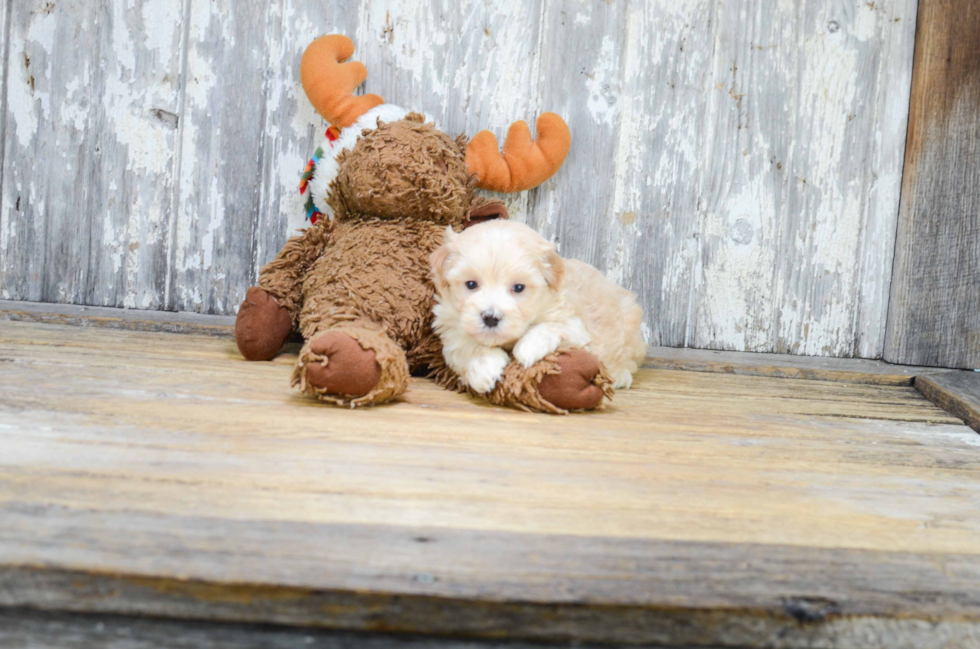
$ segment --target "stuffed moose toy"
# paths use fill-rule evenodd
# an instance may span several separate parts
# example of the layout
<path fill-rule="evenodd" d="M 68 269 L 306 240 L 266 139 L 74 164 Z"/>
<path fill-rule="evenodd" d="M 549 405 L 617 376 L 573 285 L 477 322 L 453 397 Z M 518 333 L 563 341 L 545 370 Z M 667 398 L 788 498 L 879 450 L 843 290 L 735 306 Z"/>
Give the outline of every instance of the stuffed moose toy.
<path fill-rule="evenodd" d="M 289 240 L 273 261 L 261 269 L 258 285 L 249 289 L 239 311 L 235 331 L 237 346 L 247 360 L 270 360 L 297 327 L 305 341 L 293 371 L 292 384 L 321 401 L 352 407 L 384 403 L 405 392 L 412 374 L 426 374 L 448 389 L 461 389 L 460 381 L 443 362 L 441 344 L 431 327 L 434 289 L 430 275 L 430 255 L 440 246 L 447 225 L 456 230 L 487 219 L 508 217 L 504 203 L 475 195 L 476 187 L 501 192 L 516 192 L 535 187 L 551 177 L 563 163 L 571 142 L 565 121 L 553 113 L 543 113 L 536 122 L 537 140 L 532 140 L 527 124 L 517 121 L 510 128 L 501 154 L 494 134 L 483 130 L 468 142 L 465 136 L 450 138 L 422 115 L 385 103 L 379 95 L 352 95 L 368 74 L 361 62 L 346 62 L 354 53 L 353 41 L 339 34 L 319 38 L 306 49 L 301 62 L 301 83 L 314 108 L 332 125 L 302 177 L 301 192 L 309 192 L 306 206 L 311 226 Z M 612 394 L 609 378 L 593 356 L 580 348 L 555 352 L 528 369 L 513 361 L 491 393 L 482 395 L 494 404 L 552 413 L 594 408 Z"/>

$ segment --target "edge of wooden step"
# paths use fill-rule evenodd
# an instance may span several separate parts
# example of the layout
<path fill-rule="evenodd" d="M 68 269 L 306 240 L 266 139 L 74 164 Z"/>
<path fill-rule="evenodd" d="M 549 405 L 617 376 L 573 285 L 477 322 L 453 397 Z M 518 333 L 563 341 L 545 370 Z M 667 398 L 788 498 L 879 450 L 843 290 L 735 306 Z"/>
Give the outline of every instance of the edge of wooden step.
<path fill-rule="evenodd" d="M 0 300 L 0 321 L 10 321 L 142 331 L 219 336 L 232 336 L 234 329 L 235 317 L 181 312 L 153 311 L 132 309 Z"/>
<path fill-rule="evenodd" d="M 949 371 L 920 375 L 915 378 L 914 386 L 924 396 L 937 406 L 959 418 L 976 431 L 980 433 L 980 373 L 968 371 Z"/>
<path fill-rule="evenodd" d="M 782 354 L 662 347 L 650 347 L 644 367 L 662 369 L 720 373 L 880 385 L 911 386 L 916 376 L 925 373 L 935 374 L 954 370 L 890 364 L 884 361 L 868 359 L 801 356 Z"/>
<path fill-rule="evenodd" d="M 878 385 L 913 386 L 916 377 L 927 374 L 934 376 L 948 372 L 969 375 L 969 371 L 891 364 L 883 361 L 867 359 L 800 356 L 795 355 L 650 346 L 644 368 L 841 382 Z M 0 321 L 14 321 L 152 332 L 158 332 L 227 337 L 233 336 L 235 317 L 181 312 L 172 312 L 0 300 Z"/>

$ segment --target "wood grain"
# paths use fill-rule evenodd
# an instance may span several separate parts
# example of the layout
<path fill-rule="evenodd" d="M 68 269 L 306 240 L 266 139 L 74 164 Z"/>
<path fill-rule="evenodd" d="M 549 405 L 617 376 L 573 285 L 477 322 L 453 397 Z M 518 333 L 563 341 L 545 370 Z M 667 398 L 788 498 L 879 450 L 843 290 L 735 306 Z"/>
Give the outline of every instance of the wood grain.
<path fill-rule="evenodd" d="M 167 262 L 167 238 L 178 113 L 181 6 L 176 0 L 141 0 L 133 3 L 47 2 L 28 0 L 10 3 L 7 52 L 2 202 L 0 206 L 0 298 L 161 309 Z"/>
<path fill-rule="evenodd" d="M 915 52 L 915 70 L 889 316 L 885 358 L 889 361 L 946 367 L 980 368 L 980 167 L 980 6 L 969 0 L 922 0 Z"/>
<path fill-rule="evenodd" d="M 912 385 L 915 378 L 922 374 L 937 374 L 936 368 L 895 365 L 875 360 L 822 357 L 810 357 L 789 355 L 674 348 L 666 347 L 650 347 L 644 364 L 647 368 L 736 374 L 863 384 L 905 386 Z"/>
<path fill-rule="evenodd" d="M 102 307 L 7 301 L 0 300 L 0 320 L 129 330 L 218 336 L 228 339 L 234 336 L 234 317 L 158 311 L 136 310 Z"/>
<path fill-rule="evenodd" d="M 0 606 L 230 622 L 245 622 L 375 632 L 425 633 L 457 637 L 637 645 L 760 647 L 897 647 L 913 649 L 972 647 L 979 636 L 976 589 L 968 580 L 979 576 L 975 556 L 931 556 L 694 543 L 604 541 L 586 537 L 550 537 L 460 532 L 452 529 L 279 525 L 271 527 L 225 521 L 178 519 L 183 535 L 167 535 L 172 526 L 138 516 L 125 528 L 111 514 L 105 521 L 126 533 L 167 539 L 174 554 L 149 552 L 155 571 L 203 574 L 197 563 L 180 565 L 179 552 L 220 562 L 223 578 L 192 579 L 142 575 L 127 566 L 128 573 L 65 570 L 62 566 L 0 568 Z M 221 551 L 209 551 L 196 539 L 215 540 L 223 533 L 245 537 L 240 550 L 260 568 L 250 569 Z M 346 550 L 355 542 L 378 558 L 366 566 L 362 553 L 349 568 Z M 110 545 L 125 556 L 148 552 L 127 543 Z M 91 542 L 87 532 L 74 525 L 63 530 Z M 283 573 L 299 572 L 305 577 L 281 585 Z M 275 582 L 263 582 L 271 566 Z M 246 573 L 241 582 L 227 580 Z"/>
<path fill-rule="evenodd" d="M 820 1 L 781 3 L 760 0 L 716 5 L 714 55 L 708 76 L 710 93 L 699 193 L 698 257 L 688 346 L 828 356 L 878 357 L 881 353 L 895 218 L 898 203 L 916 7 L 915 1 L 829 3 Z"/>
<path fill-rule="evenodd" d="M 802 356 L 662 347 L 650 347 L 644 368 L 692 371 L 880 385 L 912 385 L 915 377 L 923 373 L 936 374 L 936 368 L 896 365 L 874 360 Z M 184 312 L 179 313 L 70 305 L 8 301 L 0 300 L 0 320 L 131 330 L 136 331 L 193 334 L 231 338 L 234 334 L 234 317 L 209 315 Z"/>
<path fill-rule="evenodd" d="M 7 129 L 7 81 L 9 70 L 9 49 L 8 45 L 11 8 L 11 0 L 0 0 L 0 232 L 3 232 L 5 220 L 3 216 L 2 200 L 3 192 L 3 162 L 6 150 L 3 140 Z M 4 259 L 4 248 L 0 244 L 0 277 L 3 277 Z M 2 242 L 2 235 L 0 235 L 0 242 Z"/>
<path fill-rule="evenodd" d="M 314 628 L 292 628 L 283 626 L 205 623 L 197 621 L 138 618 L 114 615 L 71 614 L 23 609 L 0 610 L 0 644 L 7 649 L 292 649 L 299 646 L 314 649 L 537 649 L 541 645 L 511 640 L 496 641 L 426 636 L 322 631 Z M 582 649 L 590 649 L 595 645 L 586 645 Z"/>
<path fill-rule="evenodd" d="M 247 286 L 255 282 L 252 260 L 263 195 L 263 160 L 268 124 L 264 118 L 271 86 L 267 80 L 271 27 L 276 21 L 256 20 L 271 15 L 271 3 L 266 0 L 221 1 L 217 2 L 188 2 L 185 78 L 182 100 L 180 138 L 180 171 L 166 302 L 168 309 L 209 313 L 233 313 Z"/>
<path fill-rule="evenodd" d="M 10 33 L 2 209 L 0 213 L 0 298 L 233 314 L 256 274 L 303 220 L 297 179 L 324 126 L 298 88 L 299 53 L 316 34 L 333 31 L 351 35 L 370 74 L 363 91 L 380 93 L 389 102 L 425 111 L 453 135 L 489 128 L 502 138 L 509 123 L 555 109 L 568 120 L 575 144 L 562 172 L 539 189 L 506 199 L 513 218 L 529 222 L 560 243 L 564 254 L 591 262 L 641 295 L 651 344 L 833 356 L 880 356 L 908 101 L 916 0 L 725 3 L 717 0 L 594 3 L 584 0 L 537 0 L 519 3 L 428 1 L 301 2 L 297 0 L 144 0 L 103 4 L 29 0 L 13 8 Z M 110 56 L 105 70 L 93 67 L 100 50 Z M 38 70 L 20 64 L 26 52 Z"/>
<path fill-rule="evenodd" d="M 356 412 L 311 402 L 287 387 L 295 350 L 268 363 L 243 362 L 228 339 L 14 322 L 0 322 L 0 601 L 5 606 L 378 630 L 555 640 L 743 646 L 878 646 L 969 646 L 980 634 L 980 459 L 978 435 L 910 388 L 645 369 L 605 412 L 561 418 L 499 410 L 417 379 L 401 402 Z"/>
<path fill-rule="evenodd" d="M 915 387 L 928 399 L 948 412 L 962 419 L 976 431 L 980 433 L 980 373 L 974 372 L 948 372 L 939 374 L 929 374 L 915 377 Z"/>

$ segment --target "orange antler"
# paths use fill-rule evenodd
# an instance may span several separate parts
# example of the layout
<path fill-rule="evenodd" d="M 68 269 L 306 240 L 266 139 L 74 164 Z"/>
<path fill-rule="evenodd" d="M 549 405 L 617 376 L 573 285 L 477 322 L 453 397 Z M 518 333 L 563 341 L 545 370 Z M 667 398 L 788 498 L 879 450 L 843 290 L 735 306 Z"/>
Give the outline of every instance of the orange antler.
<path fill-rule="evenodd" d="M 318 113 L 339 129 L 349 126 L 367 111 L 384 102 L 380 96 L 373 94 L 354 96 L 353 91 L 367 78 L 367 71 L 362 63 L 354 61 L 344 63 L 354 54 L 354 44 L 348 37 L 341 35 L 327 35 L 316 39 L 304 52 L 301 63 L 301 82 L 308 97 Z"/>
<path fill-rule="evenodd" d="M 488 130 L 481 131 L 469 142 L 466 152 L 467 170 L 478 177 L 478 187 L 499 192 L 516 192 L 536 187 L 552 176 L 564 162 L 570 147 L 570 134 L 566 123 L 555 113 L 546 112 L 540 115 L 536 121 L 537 140 L 532 140 L 528 126 L 523 120 L 510 125 L 501 155 L 496 137 Z"/>

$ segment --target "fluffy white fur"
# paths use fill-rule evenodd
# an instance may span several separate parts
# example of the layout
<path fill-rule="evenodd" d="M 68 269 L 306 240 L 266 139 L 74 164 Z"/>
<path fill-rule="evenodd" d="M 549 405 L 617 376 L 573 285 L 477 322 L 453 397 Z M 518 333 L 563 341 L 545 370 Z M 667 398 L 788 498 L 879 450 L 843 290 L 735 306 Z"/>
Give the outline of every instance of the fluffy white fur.
<path fill-rule="evenodd" d="M 474 391 L 490 392 L 512 357 L 528 368 L 559 347 L 581 347 L 596 355 L 614 378 L 614 388 L 628 388 L 647 350 L 641 333 L 642 311 L 633 293 L 615 284 L 589 265 L 575 259 L 563 260 L 554 246 L 526 225 L 504 220 L 495 220 L 468 228 L 459 234 L 447 229 L 444 245 L 431 256 L 437 293 L 434 326 L 441 338 L 446 362 Z"/>

